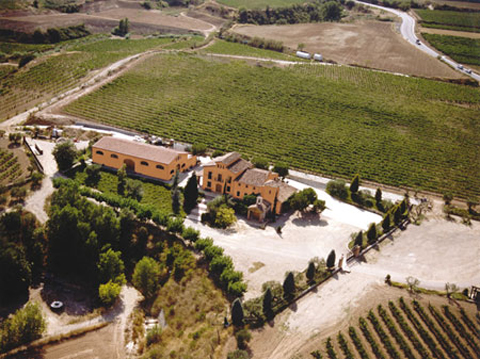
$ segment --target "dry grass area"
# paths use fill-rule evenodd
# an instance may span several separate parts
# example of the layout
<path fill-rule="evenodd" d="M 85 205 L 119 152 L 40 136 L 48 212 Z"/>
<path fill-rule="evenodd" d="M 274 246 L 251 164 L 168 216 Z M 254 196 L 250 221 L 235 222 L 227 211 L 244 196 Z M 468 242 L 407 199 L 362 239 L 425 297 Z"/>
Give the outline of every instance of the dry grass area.
<path fill-rule="evenodd" d="M 220 358 L 224 343 L 231 334 L 229 330 L 223 330 L 224 317 L 227 313 L 229 304 L 221 292 L 208 277 L 206 270 L 202 268 L 197 268 L 177 282 L 172 276 L 159 291 L 150 313 L 152 317 L 157 317 L 163 308 L 167 327 L 162 331 L 159 341 L 148 348 L 146 357 L 164 358 L 168 357 L 189 358 Z"/>
<path fill-rule="evenodd" d="M 298 44 L 303 43 L 306 51 L 320 53 L 328 60 L 332 60 L 338 63 L 362 66 L 394 72 L 426 77 L 435 77 L 455 79 L 462 77 L 462 75 L 439 61 L 418 50 L 403 39 L 394 29 L 395 24 L 375 21 L 360 21 L 352 23 L 328 23 L 302 24 L 278 26 L 274 25 L 262 26 L 247 25 L 235 27 L 234 32 L 249 36 L 257 36 L 281 41 L 290 48 L 297 48 Z"/>
<path fill-rule="evenodd" d="M 443 35 L 456 36 L 475 39 L 480 39 L 480 33 L 469 32 L 457 31 L 440 29 L 420 27 L 422 26 L 419 27 L 419 32 L 423 33 L 427 33 Z"/>

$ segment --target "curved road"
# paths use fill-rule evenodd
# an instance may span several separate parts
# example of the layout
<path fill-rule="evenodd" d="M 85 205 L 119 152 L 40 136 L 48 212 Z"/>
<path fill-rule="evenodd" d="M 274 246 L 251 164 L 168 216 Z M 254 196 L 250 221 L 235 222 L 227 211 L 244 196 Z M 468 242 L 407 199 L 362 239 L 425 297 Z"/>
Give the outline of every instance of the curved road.
<path fill-rule="evenodd" d="M 470 77 L 480 82 L 480 76 L 472 71 L 470 74 L 466 72 L 464 67 L 462 65 L 462 70 L 458 67 L 460 64 L 450 59 L 438 52 L 430 48 L 418 39 L 415 33 L 415 26 L 416 22 L 414 18 L 405 12 L 398 10 L 381 6 L 368 3 L 360 1 L 354 0 L 355 2 L 360 4 L 389 12 L 401 18 L 402 22 L 400 29 L 401 34 L 405 40 L 413 45 L 430 56 L 434 57 L 436 58 L 440 56 L 444 62 L 448 64 L 465 75 Z"/>

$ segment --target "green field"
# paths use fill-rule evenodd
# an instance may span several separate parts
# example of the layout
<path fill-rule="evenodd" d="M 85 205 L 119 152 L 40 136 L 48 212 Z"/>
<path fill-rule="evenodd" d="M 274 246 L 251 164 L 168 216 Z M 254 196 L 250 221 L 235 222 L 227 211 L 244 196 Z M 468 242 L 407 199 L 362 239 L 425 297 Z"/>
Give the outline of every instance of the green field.
<path fill-rule="evenodd" d="M 307 0 L 265 0 L 219 0 L 218 3 L 226 5 L 232 7 L 239 8 L 243 7 L 247 9 L 264 9 L 268 6 L 271 8 L 288 6 L 294 4 L 301 4 L 309 1 Z"/>
<path fill-rule="evenodd" d="M 156 184 L 146 181 L 141 181 L 143 190 L 144 192 L 142 200 L 140 202 L 141 204 L 152 205 L 162 212 L 165 213 L 172 213 L 171 198 L 170 190 L 160 184 Z M 118 182 L 116 174 L 105 171 L 101 171 L 101 179 L 95 187 L 100 191 L 109 194 L 117 194 L 117 184 Z M 86 173 L 83 171 L 75 171 L 72 175 L 73 178 L 79 181 L 79 183 L 84 184 L 87 177 Z"/>
<path fill-rule="evenodd" d="M 475 12 L 471 13 L 465 12 L 430 10 L 424 10 L 416 9 L 415 11 L 421 18 L 421 25 L 425 27 L 472 32 L 480 32 L 480 12 Z"/>
<path fill-rule="evenodd" d="M 55 45 L 49 44 L 28 44 L 8 42 L 0 42 L 0 52 L 8 55 L 16 53 L 23 53 L 40 52 L 52 49 L 56 46 Z"/>
<path fill-rule="evenodd" d="M 429 304 L 406 300 L 401 298 L 397 301 L 389 301 L 388 304 L 380 305 L 368 312 L 365 318 L 360 317 L 357 326 L 350 326 L 347 330 L 327 339 L 311 356 L 315 358 L 360 358 L 364 359 L 377 358 L 437 358 L 441 359 L 452 358 L 476 358 L 479 352 L 480 342 L 478 335 L 479 325 L 461 306 L 457 307 L 444 305 L 440 307 Z"/>
<path fill-rule="evenodd" d="M 249 155 L 261 155 L 273 161 L 282 160 L 297 168 L 325 174 L 349 178 L 356 173 L 367 179 L 391 185 L 433 190 L 438 192 L 451 191 L 464 197 L 480 193 L 480 157 L 480 92 L 477 88 L 374 72 L 364 69 L 346 67 L 299 65 L 289 69 L 257 67 L 241 62 L 208 61 L 186 54 L 155 56 L 99 90 L 72 103 L 64 109 L 66 113 L 95 121 L 146 132 L 191 143 L 202 142 L 213 148 L 224 150 L 236 150 Z"/>
<path fill-rule="evenodd" d="M 99 69 L 128 56 L 145 51 L 149 49 L 173 44 L 174 38 L 158 38 L 135 40 L 115 40 L 95 37 L 93 41 L 88 38 L 69 42 L 67 46 L 63 46 L 63 50 L 53 55 L 38 58 L 35 65 L 29 66 L 1 79 L 0 84 L 0 122 L 54 96 L 78 85 L 80 79 L 86 76 L 93 70 Z M 183 41 L 178 43 L 185 47 L 189 42 Z"/>
<path fill-rule="evenodd" d="M 216 40 L 214 44 L 208 47 L 201 51 L 201 53 L 212 53 L 233 55 L 254 57 L 263 58 L 268 58 L 280 60 L 295 61 L 299 61 L 300 59 L 288 54 L 275 51 L 256 48 L 248 45 L 220 40 Z"/>
<path fill-rule="evenodd" d="M 433 46 L 456 61 L 463 64 L 468 64 L 480 66 L 480 39 L 475 39 L 453 36 L 440 35 L 434 34 L 422 33 L 422 36 Z"/>

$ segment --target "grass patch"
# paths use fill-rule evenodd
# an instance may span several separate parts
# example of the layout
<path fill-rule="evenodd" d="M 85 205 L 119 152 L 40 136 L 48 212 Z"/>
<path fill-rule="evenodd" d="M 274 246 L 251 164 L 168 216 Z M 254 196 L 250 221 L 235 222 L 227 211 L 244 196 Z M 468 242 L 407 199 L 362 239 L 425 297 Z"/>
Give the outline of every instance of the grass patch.
<path fill-rule="evenodd" d="M 472 32 L 480 32 L 480 12 L 461 12 L 453 11 L 431 10 L 416 9 L 415 11 L 421 18 L 421 25 L 425 27 Z"/>
<path fill-rule="evenodd" d="M 235 43 L 222 40 L 217 40 L 214 44 L 201 51 L 201 53 L 211 53 L 253 57 L 292 61 L 296 61 L 300 60 L 293 56 L 275 51 L 256 48 L 251 46 L 238 43 Z"/>
<path fill-rule="evenodd" d="M 164 213 L 172 213 L 171 191 L 167 187 L 162 184 L 158 184 L 138 179 L 142 184 L 144 194 L 140 203 L 147 205 L 152 205 Z M 109 194 L 117 194 L 117 183 L 118 183 L 116 174 L 101 170 L 101 177 L 99 181 L 95 186 L 95 188 L 102 192 Z M 71 172 L 70 176 L 81 184 L 86 185 L 87 176 L 83 169 L 78 167 Z"/>
<path fill-rule="evenodd" d="M 453 36 L 422 33 L 422 36 L 433 46 L 459 63 L 475 65 L 480 66 L 480 39 L 475 39 Z"/>
<path fill-rule="evenodd" d="M 235 150 L 250 156 L 262 156 L 273 162 L 283 161 L 296 168 L 351 179 L 356 172 L 364 179 L 395 186 L 406 186 L 416 189 L 432 190 L 441 193 L 449 191 L 462 198 L 480 194 L 480 163 L 477 158 L 480 145 L 480 92 L 478 88 L 375 72 L 364 69 L 334 66 L 315 66 L 299 65 L 287 68 L 269 68 L 253 66 L 237 61 L 227 62 L 211 61 L 187 54 L 154 56 L 102 88 L 73 102 L 64 109 L 66 113 L 99 122 L 125 128 L 130 128 L 191 143 L 204 143 L 211 148 L 227 151 Z"/>

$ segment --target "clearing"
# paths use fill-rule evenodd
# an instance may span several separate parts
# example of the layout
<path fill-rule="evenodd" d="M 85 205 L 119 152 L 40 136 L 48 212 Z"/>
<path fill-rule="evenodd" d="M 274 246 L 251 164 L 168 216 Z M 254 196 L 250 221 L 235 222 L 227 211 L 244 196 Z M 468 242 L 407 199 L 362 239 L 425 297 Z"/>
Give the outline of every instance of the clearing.
<path fill-rule="evenodd" d="M 353 23 L 322 23 L 283 25 L 269 25 L 263 26 L 247 25 L 237 26 L 232 30 L 237 33 L 251 37 L 256 36 L 281 41 L 290 48 L 297 48 L 300 43 L 305 44 L 305 50 L 312 53 L 320 53 L 328 60 L 332 60 L 338 63 L 354 65 L 425 77 L 448 78 L 457 79 L 463 76 L 446 65 L 431 57 L 409 44 L 393 29 L 395 24 L 375 21 L 358 21 Z"/>
<path fill-rule="evenodd" d="M 276 318 L 273 326 L 267 326 L 261 331 L 257 332 L 251 345 L 256 358 L 286 358 L 300 352 L 306 355 L 311 351 L 320 348 L 323 344 L 322 338 L 337 334 L 339 330 L 345 330 L 350 325 L 358 325 L 358 315 L 366 316 L 368 310 L 374 308 L 378 303 L 394 300 L 401 296 L 408 297 L 408 292 L 384 285 L 385 274 L 391 273 L 394 279 L 404 281 L 405 276 L 412 275 L 420 279 L 420 286 L 443 290 L 445 282 L 456 283 L 463 289 L 463 285 L 479 284 L 480 265 L 478 261 L 478 242 L 480 226 L 477 222 L 470 227 L 436 218 L 432 218 L 420 226 L 410 225 L 407 230 L 382 243 L 380 251 L 370 251 L 363 260 L 350 266 L 351 273 L 340 273 L 318 288 L 317 292 L 311 293 Z M 425 308 L 429 301 L 435 304 L 449 304 L 446 298 L 421 295 Z"/>

